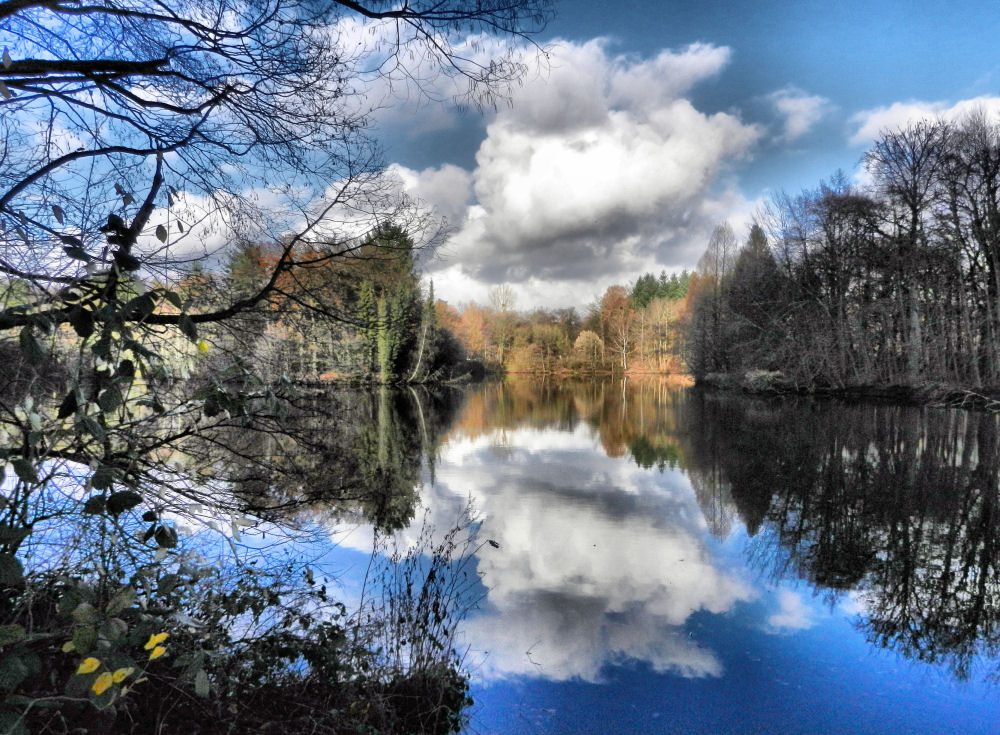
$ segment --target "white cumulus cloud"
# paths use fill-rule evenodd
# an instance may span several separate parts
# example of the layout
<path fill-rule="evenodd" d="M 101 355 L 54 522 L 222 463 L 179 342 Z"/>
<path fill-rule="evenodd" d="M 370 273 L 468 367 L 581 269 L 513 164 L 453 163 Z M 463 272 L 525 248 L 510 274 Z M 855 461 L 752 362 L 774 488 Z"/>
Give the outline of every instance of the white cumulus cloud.
<path fill-rule="evenodd" d="M 805 135 L 815 124 L 821 120 L 829 107 L 829 100 L 821 96 L 809 95 L 801 90 L 793 87 L 788 87 L 772 93 L 767 97 L 778 113 L 784 117 L 783 129 L 779 140 L 785 142 L 791 142 Z"/>
<path fill-rule="evenodd" d="M 772 629 L 785 631 L 794 630 L 804 630 L 813 627 L 816 623 L 809 608 L 799 594 L 783 588 L 777 595 L 779 610 L 770 616 L 767 622 Z"/>
<path fill-rule="evenodd" d="M 982 110 L 991 115 L 1000 114 L 1000 97 L 982 96 L 954 103 L 917 101 L 897 102 L 890 105 L 862 111 L 852 116 L 850 121 L 854 131 L 849 140 L 850 145 L 866 145 L 877 139 L 882 131 L 897 129 L 924 119 L 941 119 L 954 121 L 978 110 Z"/>
<path fill-rule="evenodd" d="M 388 169 L 388 175 L 398 178 L 404 192 L 419 203 L 430 207 L 451 225 L 457 227 L 464 224 L 472 196 L 472 175 L 458 166 L 447 164 L 418 171 L 393 163 Z"/>
<path fill-rule="evenodd" d="M 453 207 L 464 197 L 465 184 L 458 172 L 440 170 L 438 183 L 413 180 L 412 195 L 451 208 L 450 222 L 462 225 L 441 251 L 442 258 L 432 274 L 442 296 L 454 302 L 484 297 L 490 283 L 508 282 L 540 300 L 518 306 L 579 304 L 582 285 L 587 284 L 586 298 L 612 283 L 630 280 L 645 271 L 693 265 L 706 242 L 723 202 L 747 209 L 734 186 L 722 186 L 721 175 L 729 164 L 748 155 L 762 131 L 731 113 L 701 113 L 685 95 L 693 86 L 721 72 L 730 58 L 729 49 L 700 43 L 645 59 L 610 54 L 603 40 L 581 44 L 561 43 L 553 50 L 548 73 L 528 80 L 513 96 L 511 107 L 498 112 L 488 126 L 470 175 L 475 200 L 463 218 Z M 455 181 L 454 197 L 445 197 L 444 179 Z M 553 294 L 567 296 L 563 304 L 553 304 Z"/>

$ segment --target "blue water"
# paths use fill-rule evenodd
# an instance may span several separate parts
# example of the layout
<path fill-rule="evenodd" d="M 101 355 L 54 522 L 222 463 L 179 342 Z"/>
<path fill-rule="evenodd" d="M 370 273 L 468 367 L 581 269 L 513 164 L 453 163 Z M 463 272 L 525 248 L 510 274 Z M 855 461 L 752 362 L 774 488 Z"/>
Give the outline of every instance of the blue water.
<path fill-rule="evenodd" d="M 994 733 L 1000 731 L 1000 704 L 995 686 L 957 683 L 930 667 L 910 664 L 891 654 L 876 652 L 855 632 L 848 616 L 832 614 L 807 631 L 785 634 L 770 633 L 761 627 L 759 606 L 741 606 L 730 615 L 694 614 L 686 625 L 694 639 L 714 649 L 723 661 L 724 671 L 719 677 L 691 678 L 656 673 L 640 661 L 605 668 L 600 683 L 547 681 L 542 677 L 521 677 L 477 685 L 470 732 L 493 733 L 888 733 Z"/>
<path fill-rule="evenodd" d="M 745 415 L 727 418 L 724 433 L 697 440 L 688 395 L 660 395 L 646 404 L 610 406 L 588 394 L 560 412 L 558 420 L 541 417 L 537 405 L 520 417 L 507 411 L 502 424 L 460 422 L 440 451 L 420 496 L 432 523 L 448 528 L 471 500 L 480 523 L 479 535 L 497 543 L 480 547 L 475 563 L 483 599 L 465 621 L 460 643 L 473 681 L 468 733 L 845 733 L 1000 733 L 1000 688 L 991 681 L 998 664 L 980 647 L 965 678 L 952 674 L 947 651 L 924 651 L 925 662 L 870 640 L 865 628 L 874 604 L 895 611 L 894 591 L 884 586 L 892 570 L 917 565 L 914 580 L 935 573 L 936 546 L 899 565 L 896 551 L 869 546 L 889 533 L 873 526 L 917 528 L 920 544 L 946 525 L 925 518 L 948 515 L 939 508 L 893 517 L 898 500 L 886 503 L 870 496 L 890 487 L 895 466 L 906 476 L 907 452 L 936 446 L 934 430 L 919 426 L 896 442 L 886 461 L 862 440 L 855 449 L 850 441 L 867 421 L 879 432 L 880 412 L 845 421 L 814 406 L 804 408 L 803 443 L 823 432 L 815 427 L 844 423 L 848 437 L 827 437 L 833 450 L 811 448 L 813 455 L 798 453 L 789 477 L 807 476 L 810 461 L 824 465 L 813 488 L 759 487 L 761 476 L 773 483 L 783 461 L 755 421 L 770 421 L 767 404 L 752 404 Z M 856 582 L 833 589 L 811 580 L 834 578 L 818 564 L 817 539 L 832 539 L 857 553 L 861 561 L 832 558 L 836 575 L 860 567 Z M 844 476 L 877 478 L 871 487 L 833 478 L 833 468 L 849 460 L 872 463 L 869 471 L 846 466 Z M 997 599 L 988 595 L 979 633 L 990 637 Z M 365 536 L 359 532 L 342 543 L 360 559 Z M 949 598 L 923 602 L 944 620 Z M 812 492 L 844 497 L 831 505 L 813 504 Z M 922 419 L 891 413 L 888 427 Z M 781 417 L 783 430 L 796 431 L 787 404 Z M 809 512 L 808 534 L 788 537 Z M 989 440 L 981 425 L 966 436 Z M 741 444 L 750 448 L 746 459 L 732 455 Z M 949 415 L 959 434 L 969 427 Z M 642 461 L 654 452 L 664 461 Z M 936 486 L 938 495 L 959 491 Z M 975 455 L 989 459 L 983 444 Z"/>

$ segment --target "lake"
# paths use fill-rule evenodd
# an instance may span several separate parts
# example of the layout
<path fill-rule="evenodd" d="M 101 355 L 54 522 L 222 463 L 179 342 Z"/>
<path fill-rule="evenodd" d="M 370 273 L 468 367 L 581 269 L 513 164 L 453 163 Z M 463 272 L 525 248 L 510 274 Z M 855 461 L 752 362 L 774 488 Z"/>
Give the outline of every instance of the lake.
<path fill-rule="evenodd" d="M 1000 435 L 996 416 L 955 410 L 709 393 L 660 379 L 558 384 L 517 380 L 470 388 L 452 424 L 424 464 L 418 498 L 431 525 L 447 529 L 472 503 L 478 524 L 475 596 L 482 599 L 463 623 L 459 639 L 473 682 L 469 733 L 983 733 L 1000 731 L 998 555 L 1000 551 Z M 363 529 L 340 529 L 340 550 L 326 561 L 349 583 L 370 543 Z M 415 538 L 416 521 L 400 536 Z"/>

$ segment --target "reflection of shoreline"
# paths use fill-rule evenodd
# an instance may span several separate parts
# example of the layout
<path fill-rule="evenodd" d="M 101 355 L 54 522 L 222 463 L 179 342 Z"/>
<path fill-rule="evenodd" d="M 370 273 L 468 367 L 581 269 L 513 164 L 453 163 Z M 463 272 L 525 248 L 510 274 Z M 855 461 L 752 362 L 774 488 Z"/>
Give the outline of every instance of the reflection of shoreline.
<path fill-rule="evenodd" d="M 691 382 L 687 376 L 662 376 L 644 375 L 601 381 L 535 381 L 519 378 L 489 384 L 469 393 L 465 407 L 449 433 L 449 437 L 460 436 L 471 438 L 524 426 L 570 430 L 583 421 L 597 430 L 608 457 L 622 457 L 639 437 L 651 446 L 677 446 L 677 430 L 671 419 L 675 412 L 669 409 L 673 402 L 681 399 Z"/>
<path fill-rule="evenodd" d="M 832 604 L 848 597 L 859 609 L 858 625 L 869 642 L 911 658 L 946 668 L 958 679 L 968 679 L 980 657 L 995 659 L 1000 655 L 1000 488 L 1000 434 L 997 415 L 893 406 L 777 401 L 699 394 L 685 404 L 689 432 L 686 456 L 692 471 L 716 477 L 728 486 L 734 503 L 752 536 L 751 563 L 772 579 L 788 577 L 806 580 Z"/>

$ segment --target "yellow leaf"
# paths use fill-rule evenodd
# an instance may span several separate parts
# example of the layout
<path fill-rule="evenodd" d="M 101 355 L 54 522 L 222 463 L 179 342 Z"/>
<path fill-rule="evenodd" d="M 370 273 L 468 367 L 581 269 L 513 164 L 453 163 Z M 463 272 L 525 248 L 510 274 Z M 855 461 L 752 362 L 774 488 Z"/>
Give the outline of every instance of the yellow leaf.
<path fill-rule="evenodd" d="M 165 646 L 156 646 L 151 652 L 149 656 L 149 660 L 154 660 L 160 657 L 165 654 L 167 650 Z"/>
<path fill-rule="evenodd" d="M 72 641 L 68 641 L 64 643 L 61 649 L 63 652 L 67 653 L 75 651 L 75 645 Z"/>
<path fill-rule="evenodd" d="M 124 668 L 120 668 L 114 671 L 112 676 L 114 683 L 120 683 L 134 672 L 134 667 L 128 667 Z"/>
<path fill-rule="evenodd" d="M 205 353 L 209 352 L 209 347 L 208 343 L 204 340 L 199 340 L 197 343 L 197 348 L 200 352 Z"/>
<path fill-rule="evenodd" d="M 97 678 L 92 686 L 92 690 L 95 694 L 100 695 L 114 683 L 113 675 L 108 672 L 104 672 Z"/>
<path fill-rule="evenodd" d="M 144 646 L 144 650 L 150 650 L 158 646 L 169 637 L 169 633 L 165 632 L 161 632 L 150 636 Z"/>
<path fill-rule="evenodd" d="M 88 657 L 80 664 L 76 672 L 78 674 L 89 674 L 96 670 L 101 664 L 100 660 L 93 657 Z"/>

